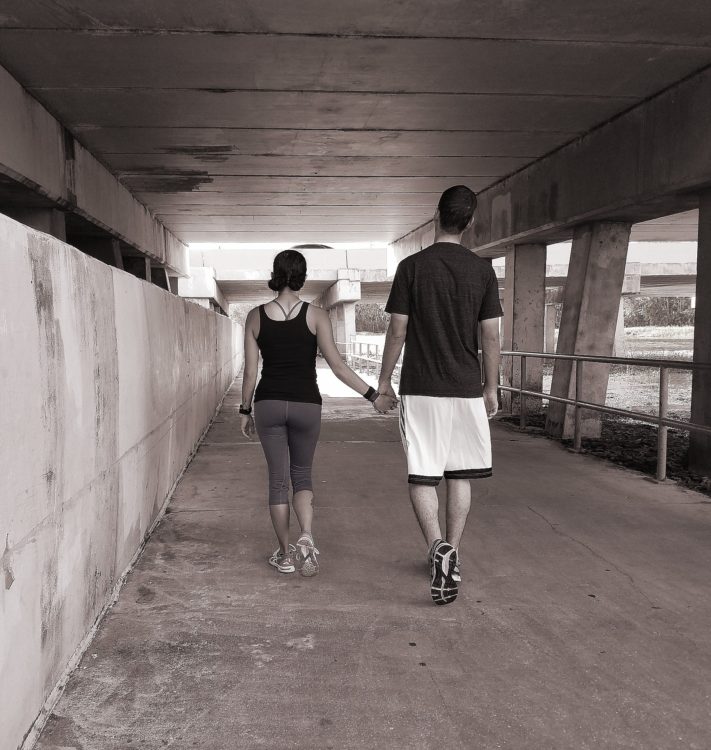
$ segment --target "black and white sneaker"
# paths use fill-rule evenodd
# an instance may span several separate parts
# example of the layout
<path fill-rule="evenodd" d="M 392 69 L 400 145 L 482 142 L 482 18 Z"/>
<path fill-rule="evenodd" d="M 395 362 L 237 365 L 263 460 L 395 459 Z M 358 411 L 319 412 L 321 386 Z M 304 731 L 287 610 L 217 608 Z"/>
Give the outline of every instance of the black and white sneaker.
<path fill-rule="evenodd" d="M 438 605 L 443 605 L 453 602 L 458 594 L 458 580 L 460 580 L 456 550 L 447 542 L 443 540 L 436 540 L 430 550 L 430 561 L 431 583 L 430 588 L 433 601 Z"/>

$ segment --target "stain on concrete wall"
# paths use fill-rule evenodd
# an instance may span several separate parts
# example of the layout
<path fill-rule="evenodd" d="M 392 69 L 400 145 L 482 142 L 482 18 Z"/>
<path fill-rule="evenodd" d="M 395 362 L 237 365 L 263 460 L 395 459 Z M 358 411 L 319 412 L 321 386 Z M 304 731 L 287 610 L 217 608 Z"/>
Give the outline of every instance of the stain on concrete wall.
<path fill-rule="evenodd" d="M 400 261 L 409 256 L 420 251 L 434 242 L 434 222 L 430 221 L 391 244 L 388 254 L 388 266 L 387 270 L 389 278 L 393 276 Z"/>
<path fill-rule="evenodd" d="M 0 215 L 0 534 L 0 622 L 3 626 L 0 641 L 0 750 L 17 749 L 46 699 L 99 614 L 162 507 L 186 461 L 241 364 L 240 339 L 231 321 L 94 259 L 58 241 Z"/>

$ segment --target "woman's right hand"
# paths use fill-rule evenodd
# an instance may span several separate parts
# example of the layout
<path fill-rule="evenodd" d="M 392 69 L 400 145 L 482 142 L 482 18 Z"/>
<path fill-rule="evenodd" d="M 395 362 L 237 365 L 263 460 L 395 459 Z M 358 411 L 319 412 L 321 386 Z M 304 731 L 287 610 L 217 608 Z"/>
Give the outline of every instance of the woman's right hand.
<path fill-rule="evenodd" d="M 241 427 L 241 431 L 244 436 L 249 439 L 255 434 L 256 430 L 254 420 L 251 415 L 240 414 Z"/>
<path fill-rule="evenodd" d="M 395 396 L 387 394 L 381 394 L 373 403 L 374 409 L 383 415 L 392 409 L 399 403 Z"/>

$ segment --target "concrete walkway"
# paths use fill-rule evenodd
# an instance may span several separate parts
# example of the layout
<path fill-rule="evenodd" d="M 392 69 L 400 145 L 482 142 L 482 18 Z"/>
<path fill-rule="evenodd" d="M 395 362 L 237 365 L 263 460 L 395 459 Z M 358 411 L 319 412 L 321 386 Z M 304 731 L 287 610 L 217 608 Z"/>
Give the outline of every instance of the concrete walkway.
<path fill-rule="evenodd" d="M 363 400 L 328 401 L 317 461 L 317 543 L 322 552 L 322 574 L 313 579 L 278 574 L 265 561 L 274 544 L 265 499 L 265 469 L 260 446 L 240 437 L 235 413 L 240 394 L 233 389 L 112 612 L 106 618 L 42 736 L 39 748 L 101 750 L 166 748 L 379 748 L 542 748 L 708 748 L 711 735 L 711 504 L 702 496 L 668 485 L 661 486 L 592 458 L 570 454 L 553 442 L 495 427 L 495 479 L 474 484 L 477 495 L 463 545 L 463 591 L 455 604 L 436 608 L 429 598 L 424 546 L 406 497 L 405 466 L 394 418 L 375 417 Z"/>

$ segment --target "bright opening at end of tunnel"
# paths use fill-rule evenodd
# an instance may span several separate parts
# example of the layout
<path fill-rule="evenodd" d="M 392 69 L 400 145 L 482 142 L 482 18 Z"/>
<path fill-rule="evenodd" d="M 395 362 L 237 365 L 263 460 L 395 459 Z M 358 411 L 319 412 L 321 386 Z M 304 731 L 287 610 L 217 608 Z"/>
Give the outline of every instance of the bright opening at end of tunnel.
<path fill-rule="evenodd" d="M 389 243 L 381 241 L 363 242 L 345 242 L 307 243 L 299 241 L 294 242 L 254 243 L 231 242 L 223 243 L 190 243 L 188 246 L 190 250 L 256 250 L 276 252 L 294 247 L 317 247 L 326 249 L 343 250 L 388 249 Z"/>

